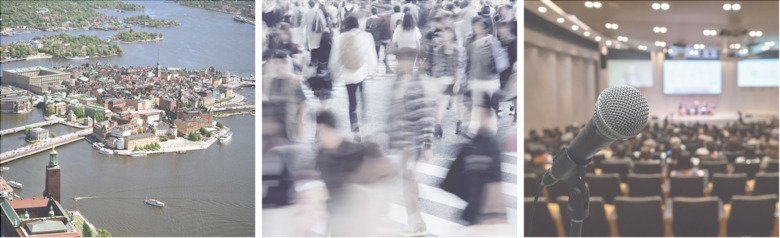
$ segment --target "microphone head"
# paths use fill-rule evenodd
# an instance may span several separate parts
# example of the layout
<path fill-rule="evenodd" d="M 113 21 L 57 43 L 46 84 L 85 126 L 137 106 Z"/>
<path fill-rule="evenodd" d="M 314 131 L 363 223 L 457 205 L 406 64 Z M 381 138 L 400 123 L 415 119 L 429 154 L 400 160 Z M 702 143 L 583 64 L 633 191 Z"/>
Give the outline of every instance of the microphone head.
<path fill-rule="evenodd" d="M 618 86 L 605 89 L 598 97 L 595 106 L 595 119 L 598 132 L 607 137 L 616 140 L 625 140 L 638 134 L 646 125 L 648 121 L 649 112 L 649 108 L 647 100 L 638 90 L 630 86 Z"/>

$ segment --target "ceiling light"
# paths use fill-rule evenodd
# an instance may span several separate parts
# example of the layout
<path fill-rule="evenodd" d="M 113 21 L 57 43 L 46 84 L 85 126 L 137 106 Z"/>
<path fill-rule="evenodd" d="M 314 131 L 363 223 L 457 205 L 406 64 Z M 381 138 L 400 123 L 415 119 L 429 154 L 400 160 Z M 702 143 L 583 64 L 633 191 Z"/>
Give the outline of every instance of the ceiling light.
<path fill-rule="evenodd" d="M 573 31 L 577 31 L 579 28 L 579 26 L 577 25 L 572 25 L 571 28 Z"/>
<path fill-rule="evenodd" d="M 644 45 L 639 45 L 638 48 L 639 50 L 646 51 L 647 49 L 648 48 Z"/>
<path fill-rule="evenodd" d="M 612 41 L 610 40 L 608 40 L 605 42 L 607 46 L 611 46 L 612 45 Z"/>
<path fill-rule="evenodd" d="M 611 29 L 615 30 L 618 29 L 619 25 L 618 27 L 618 24 L 614 23 L 606 23 L 605 26 L 607 29 Z"/>
<path fill-rule="evenodd" d="M 732 9 L 732 5 L 728 3 L 724 4 L 723 4 L 722 8 L 724 8 L 722 9 L 728 11 Z"/>
<path fill-rule="evenodd" d="M 565 22 L 564 18 L 560 17 L 555 20 L 559 23 L 564 23 Z"/>
<path fill-rule="evenodd" d="M 731 5 L 733 6 L 731 7 L 733 11 L 737 11 L 741 9 L 741 5 L 737 3 Z"/>
<path fill-rule="evenodd" d="M 773 41 L 768 41 L 770 42 L 765 42 L 764 45 L 766 46 L 771 46 L 769 47 L 774 46 L 775 46 L 775 42 Z"/>
<path fill-rule="evenodd" d="M 653 4 L 652 2 L 651 8 L 654 10 L 659 10 L 660 8 L 660 4 L 656 2 L 654 2 Z"/>
<path fill-rule="evenodd" d="M 690 50 L 688 53 L 691 55 L 697 55 L 700 53 L 698 51 L 694 50 Z"/>
<path fill-rule="evenodd" d="M 582 34 L 587 37 L 588 36 L 590 36 L 590 32 L 586 31 Z"/>
<path fill-rule="evenodd" d="M 764 51 L 766 51 L 770 49 L 771 47 L 767 45 L 763 45 L 761 49 Z"/>
<path fill-rule="evenodd" d="M 756 31 L 756 36 L 759 37 L 763 35 L 763 32 L 761 31 Z"/>
<path fill-rule="evenodd" d="M 733 44 L 730 44 L 729 47 L 731 49 L 737 49 L 741 48 L 741 44 L 737 43 Z"/>
<path fill-rule="evenodd" d="M 602 3 L 597 1 L 595 2 L 593 2 L 593 7 L 596 8 L 600 8 L 602 7 Z"/>
<path fill-rule="evenodd" d="M 660 8 L 663 10 L 668 10 L 670 7 L 671 6 L 667 3 L 661 3 Z"/>
<path fill-rule="evenodd" d="M 602 39 L 601 38 L 600 36 L 596 36 L 594 39 L 598 42 Z"/>
<path fill-rule="evenodd" d="M 716 36 L 718 34 L 716 30 L 710 29 L 705 29 L 703 32 L 704 35 L 707 36 Z"/>
<path fill-rule="evenodd" d="M 629 41 L 628 40 L 628 37 L 623 36 L 619 36 L 617 37 L 618 41 L 625 42 Z"/>
<path fill-rule="evenodd" d="M 658 27 L 653 27 L 653 32 L 658 33 L 660 33 L 660 28 Z"/>
<path fill-rule="evenodd" d="M 668 49 L 668 52 L 667 50 L 667 49 L 662 50 L 665 52 L 667 52 L 670 54 L 674 54 L 674 49 Z"/>
<path fill-rule="evenodd" d="M 655 46 L 660 47 L 665 47 L 666 45 L 667 44 L 663 41 L 655 41 Z"/>
<path fill-rule="evenodd" d="M 667 28 L 665 27 L 660 27 L 660 32 L 662 33 L 666 33 L 667 32 Z"/>
<path fill-rule="evenodd" d="M 584 3 L 585 7 L 590 8 L 594 7 L 593 6 L 593 2 L 589 1 L 587 1 Z"/>
<path fill-rule="evenodd" d="M 749 53 L 748 49 L 742 49 L 738 51 L 740 52 L 738 53 L 743 54 L 748 54 Z"/>
<path fill-rule="evenodd" d="M 547 12 L 547 8 L 543 6 L 542 6 L 538 8 L 538 11 L 542 13 L 543 13 Z"/>

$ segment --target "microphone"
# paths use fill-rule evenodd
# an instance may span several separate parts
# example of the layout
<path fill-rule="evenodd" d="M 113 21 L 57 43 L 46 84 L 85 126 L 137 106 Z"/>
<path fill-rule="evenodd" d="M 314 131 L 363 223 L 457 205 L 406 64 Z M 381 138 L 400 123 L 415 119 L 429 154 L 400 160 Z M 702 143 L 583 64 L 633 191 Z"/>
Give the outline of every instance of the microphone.
<path fill-rule="evenodd" d="M 593 117 L 585 126 L 583 130 L 573 139 L 569 146 L 555 156 L 552 167 L 543 175 L 542 182 L 543 186 L 550 186 L 561 180 L 571 185 L 582 179 L 582 174 L 575 172 L 575 167 L 584 166 L 590 163 L 590 157 L 600 149 L 615 141 L 628 139 L 638 134 L 646 125 L 648 121 L 649 109 L 647 99 L 636 89 L 630 86 L 618 86 L 608 88 L 601 92 L 597 99 Z"/>

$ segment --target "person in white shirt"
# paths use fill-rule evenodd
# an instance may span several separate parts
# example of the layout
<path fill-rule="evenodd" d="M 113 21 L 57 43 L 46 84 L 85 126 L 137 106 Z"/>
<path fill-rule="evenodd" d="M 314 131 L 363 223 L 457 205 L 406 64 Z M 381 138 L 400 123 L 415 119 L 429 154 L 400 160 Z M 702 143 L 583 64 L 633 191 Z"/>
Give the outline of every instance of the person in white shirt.
<path fill-rule="evenodd" d="M 392 43 L 395 44 L 396 49 L 409 48 L 420 49 L 420 39 L 422 38 L 422 34 L 416 24 L 413 16 L 409 14 L 404 14 L 403 20 L 401 25 L 396 26 L 393 35 L 392 39 Z"/>
<path fill-rule="evenodd" d="M 396 5 L 393 8 L 394 13 L 390 16 L 390 29 L 393 30 L 397 27 L 396 26 L 400 24 L 404 15 L 401 11 L 401 7 Z"/>
<path fill-rule="evenodd" d="M 359 130 L 357 112 L 357 90 L 360 89 L 361 97 L 361 106 L 365 109 L 365 99 L 362 87 L 364 80 L 372 74 L 375 70 L 378 60 L 376 55 L 373 36 L 371 34 L 360 29 L 358 19 L 354 16 L 348 16 L 342 23 L 342 31 L 334 40 L 331 53 L 329 66 L 334 80 L 343 81 L 346 85 L 349 102 L 349 116 L 352 131 L 355 133 L 355 139 L 359 140 Z"/>
<path fill-rule="evenodd" d="M 305 42 L 304 43 L 304 48 L 310 50 L 316 49 L 320 47 L 320 41 L 322 36 L 322 32 L 327 31 L 327 20 L 324 13 L 320 9 L 320 5 L 313 0 L 309 0 L 308 3 L 309 8 L 304 14 L 302 19 L 305 29 L 303 30 Z"/>

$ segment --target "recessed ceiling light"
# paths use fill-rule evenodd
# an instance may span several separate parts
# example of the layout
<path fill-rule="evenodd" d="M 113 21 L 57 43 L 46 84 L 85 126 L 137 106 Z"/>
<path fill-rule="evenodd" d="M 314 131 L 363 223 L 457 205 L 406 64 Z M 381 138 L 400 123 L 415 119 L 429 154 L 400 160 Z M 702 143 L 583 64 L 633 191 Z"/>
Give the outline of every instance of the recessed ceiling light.
<path fill-rule="evenodd" d="M 605 42 L 607 46 L 611 46 L 612 45 L 612 41 L 610 40 L 608 40 Z"/>
<path fill-rule="evenodd" d="M 600 36 L 596 36 L 594 39 L 598 42 L 601 41 L 601 37 Z"/>
<path fill-rule="evenodd" d="M 761 31 L 756 31 L 756 36 L 759 37 L 763 35 L 763 32 Z"/>
<path fill-rule="evenodd" d="M 602 3 L 597 1 L 593 2 L 593 7 L 596 8 L 600 8 L 602 7 Z"/>
<path fill-rule="evenodd" d="M 765 42 L 764 45 L 766 46 L 770 46 L 770 47 L 775 45 L 775 42 L 773 41 L 767 41 L 769 42 Z"/>
<path fill-rule="evenodd" d="M 728 11 L 732 9 L 732 5 L 728 3 L 724 3 L 722 7 L 724 11 L 725 10 Z"/>
<path fill-rule="evenodd" d="M 590 8 L 594 7 L 593 6 L 593 2 L 589 1 L 587 1 L 584 3 L 585 7 Z"/>
<path fill-rule="evenodd" d="M 651 8 L 654 10 L 659 10 L 660 8 L 660 4 L 656 2 L 655 2 L 651 4 Z"/>
<path fill-rule="evenodd" d="M 644 45 L 640 45 L 637 47 L 639 50 L 646 51 L 647 49 L 648 48 Z"/>
<path fill-rule="evenodd" d="M 577 31 L 579 28 L 579 26 L 577 25 L 572 25 L 571 28 L 573 31 Z"/>
<path fill-rule="evenodd" d="M 702 31 L 705 36 L 713 36 L 717 35 L 717 31 L 712 29 L 706 29 Z"/>
<path fill-rule="evenodd" d="M 699 55 L 699 52 L 695 50 L 690 50 L 688 53 L 691 55 Z"/>
<path fill-rule="evenodd" d="M 615 30 L 619 28 L 618 24 L 614 23 L 606 23 L 605 26 L 607 29 L 611 29 Z"/>
<path fill-rule="evenodd" d="M 739 11 L 741 9 L 741 5 L 738 3 L 734 3 L 736 4 L 732 4 L 732 10 L 735 11 Z"/>
<path fill-rule="evenodd" d="M 559 23 L 564 23 L 565 22 L 564 18 L 560 17 L 555 20 Z"/>
<path fill-rule="evenodd" d="M 762 50 L 765 51 L 769 50 L 771 47 L 767 45 L 763 45 L 765 46 L 762 46 Z"/>
<path fill-rule="evenodd" d="M 586 31 L 582 34 L 587 37 L 588 36 L 590 36 L 590 32 Z"/>
<path fill-rule="evenodd" d="M 739 52 L 741 54 L 748 54 L 749 53 L 748 49 L 740 49 Z"/>
<path fill-rule="evenodd" d="M 539 12 L 543 13 L 547 12 L 547 8 L 543 6 L 540 6 L 538 9 Z"/>
<path fill-rule="evenodd" d="M 660 27 L 660 32 L 662 33 L 666 33 L 667 32 L 667 28 L 665 27 Z"/>
<path fill-rule="evenodd" d="M 664 47 L 666 46 L 666 42 L 662 41 L 655 41 L 655 46 L 660 47 Z"/>
<path fill-rule="evenodd" d="M 667 3 L 661 3 L 660 8 L 663 10 L 668 10 L 670 7 L 671 6 Z"/>

